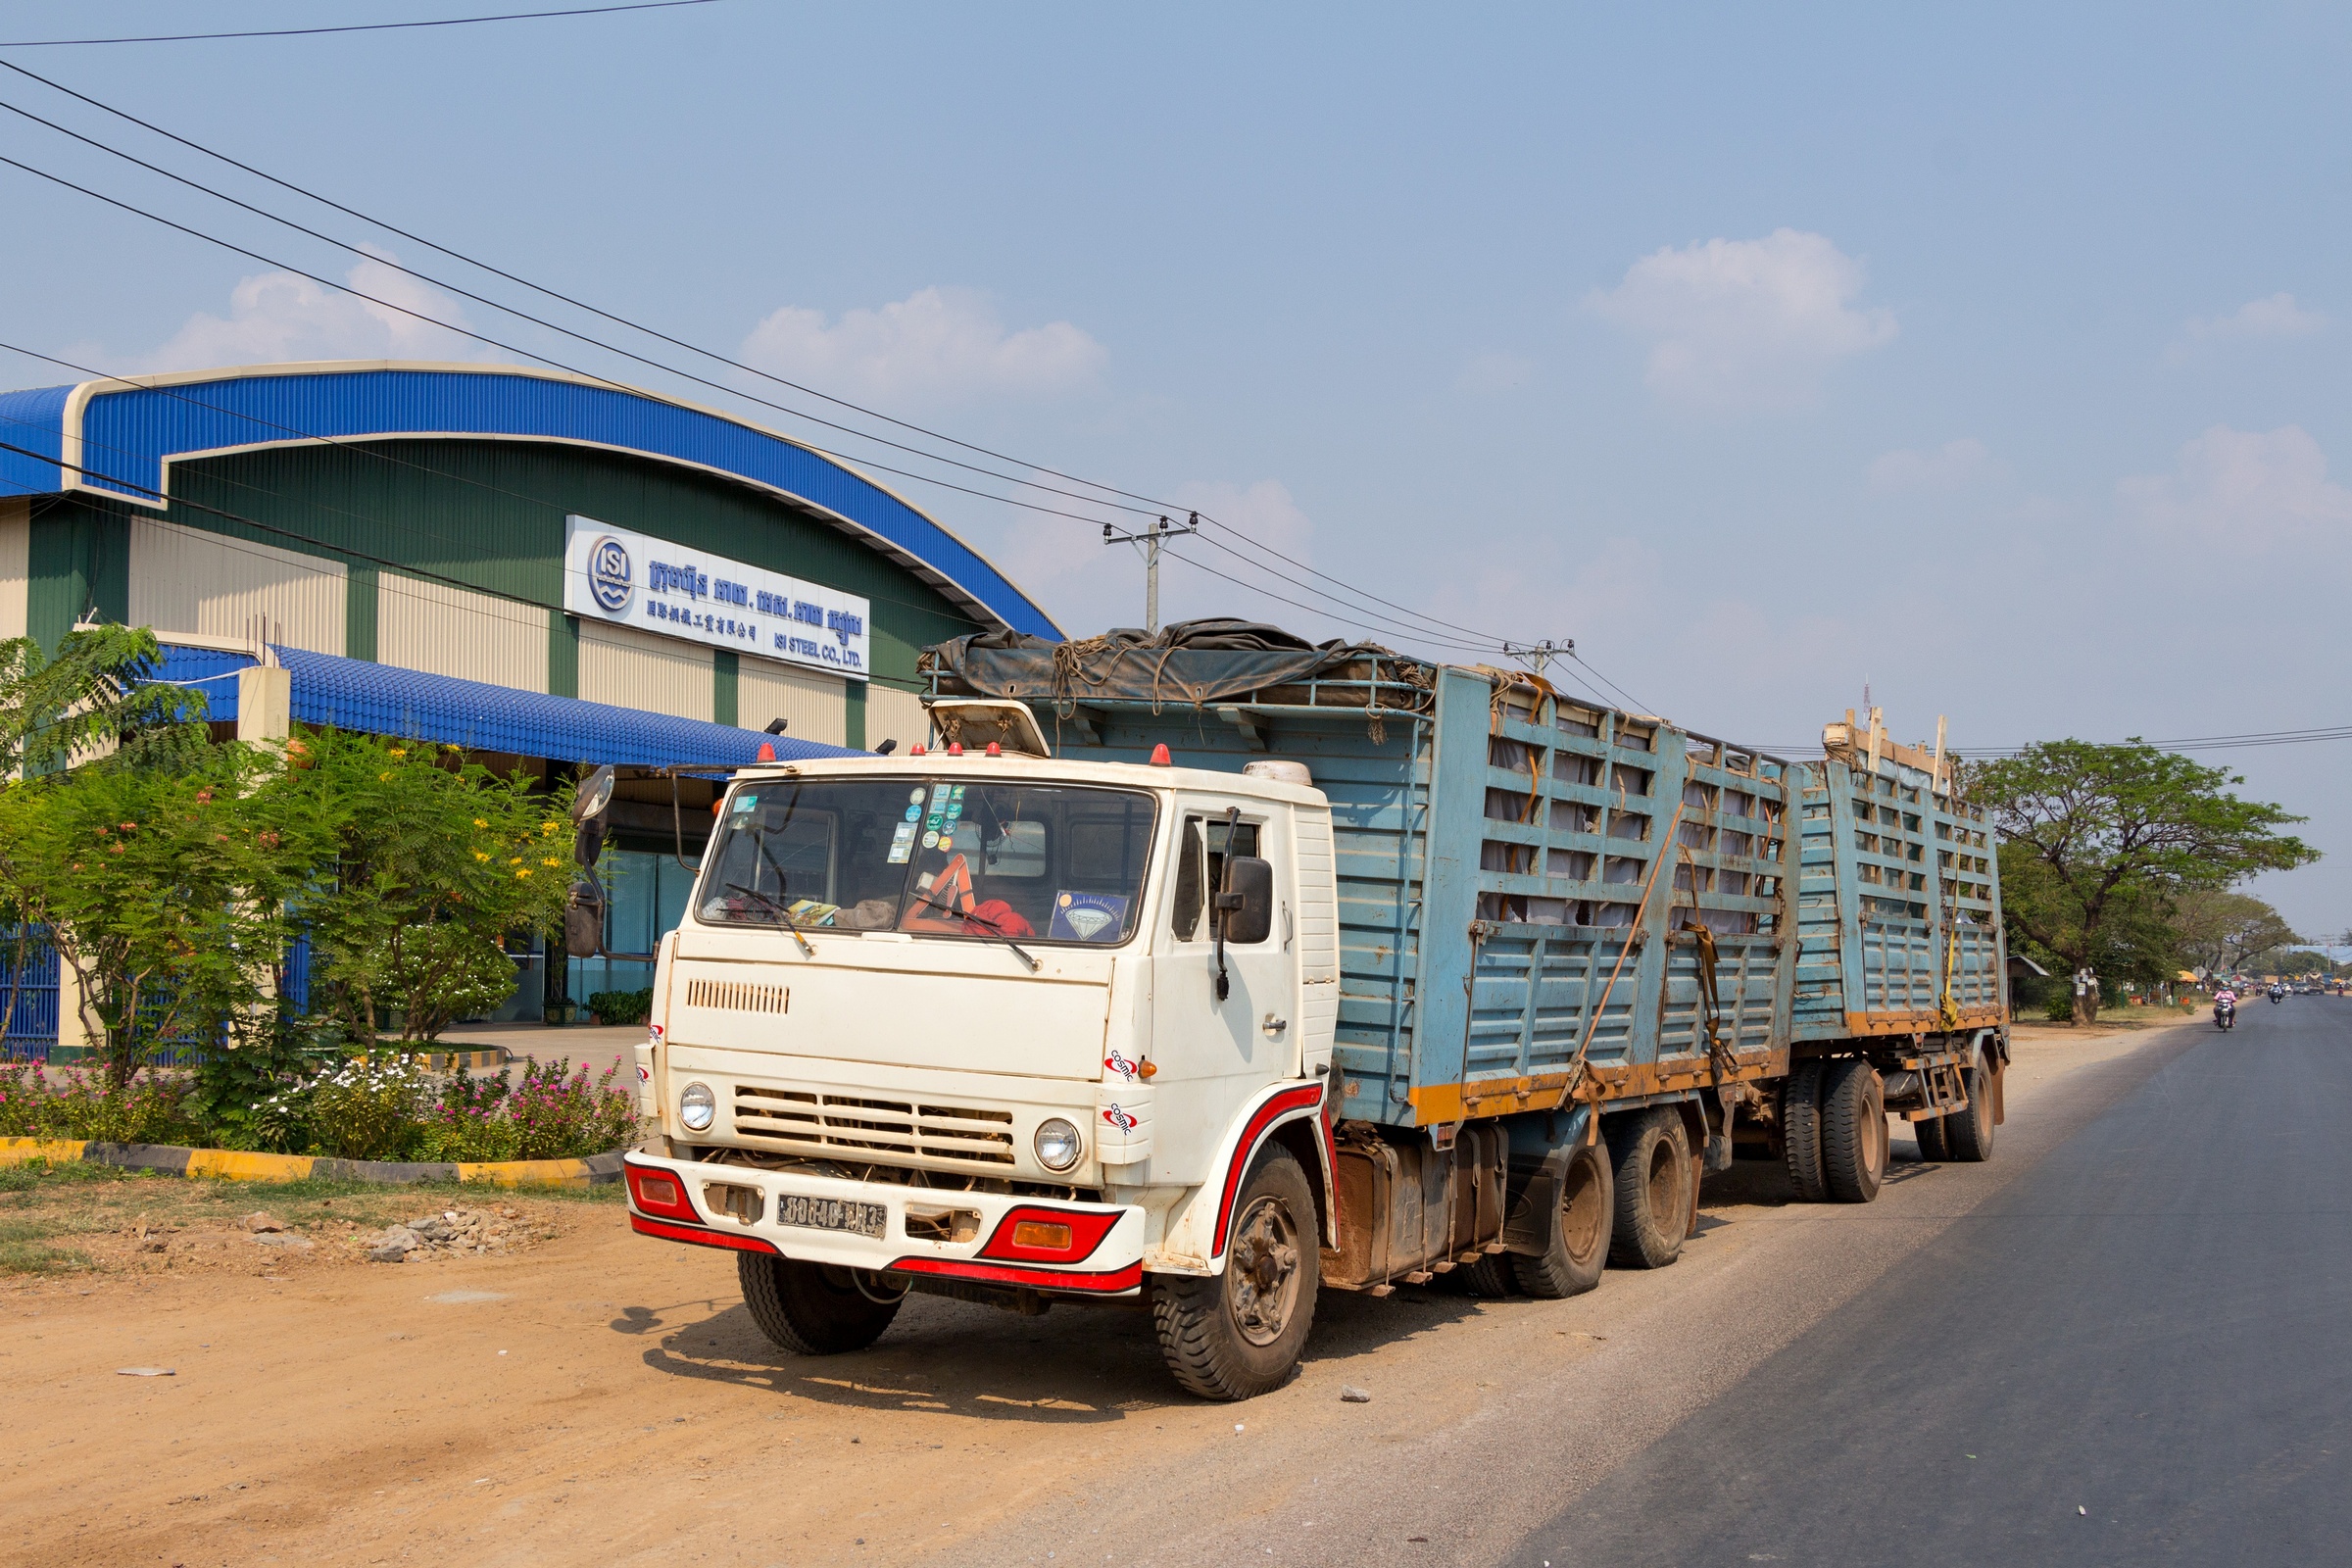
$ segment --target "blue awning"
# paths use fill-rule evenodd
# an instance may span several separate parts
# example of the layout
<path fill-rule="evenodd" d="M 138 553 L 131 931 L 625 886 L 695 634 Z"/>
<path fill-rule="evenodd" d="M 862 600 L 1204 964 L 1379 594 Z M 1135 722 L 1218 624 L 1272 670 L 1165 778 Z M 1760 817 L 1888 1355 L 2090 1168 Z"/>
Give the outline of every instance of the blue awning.
<path fill-rule="evenodd" d="M 763 743 L 782 760 L 867 755 L 853 750 L 687 718 L 488 684 L 274 645 L 270 652 L 290 672 L 292 719 L 301 723 L 559 760 L 654 766 L 704 763 L 732 765 L 753 762 Z M 237 716 L 237 671 L 257 662 L 244 654 L 166 644 L 160 678 L 204 693 L 210 719 L 228 722 Z"/>

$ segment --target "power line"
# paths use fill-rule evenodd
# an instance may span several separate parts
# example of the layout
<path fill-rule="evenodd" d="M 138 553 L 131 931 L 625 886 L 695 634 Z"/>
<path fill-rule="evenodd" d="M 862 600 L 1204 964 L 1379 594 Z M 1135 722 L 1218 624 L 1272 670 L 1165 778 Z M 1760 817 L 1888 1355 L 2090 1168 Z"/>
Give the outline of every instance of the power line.
<path fill-rule="evenodd" d="M 477 301 L 490 308 L 559 332 L 577 340 L 679 376 L 730 396 L 732 395 L 862 440 L 924 458 L 925 460 L 956 466 L 1000 480 L 1062 497 L 1085 504 L 1137 514 L 1148 510 L 1177 510 L 1171 503 L 1045 466 L 896 417 L 857 403 L 823 392 L 693 344 L 527 279 L 269 173 L 7 61 L 0 61 L 0 66 L 113 116 L 308 199 L 604 319 L 727 367 L 932 439 L 1145 505 L 1142 508 L 1100 497 L 1079 495 L 1017 474 L 1006 474 L 859 430 L 696 376 L 693 373 L 541 319 L 542 318 L 429 276 L 272 214 L 32 115 L 12 105 L 5 106 L 58 131 L 230 204 L 345 250 L 386 265 L 419 280 Z M 1333 584 L 1353 597 L 1386 607 L 1414 621 L 1476 638 L 1491 638 L 1491 635 L 1409 608 L 1355 587 L 1346 581 L 1250 537 L 1213 516 L 1203 517 L 1212 526 L 1239 540 L 1250 548 Z M 1075 514 L 990 495 L 875 463 L 874 467 L 982 498 L 1060 516 L 1099 523 L 1099 518 L 1076 518 Z M 1328 592 L 1293 578 L 1285 578 L 1320 597 L 1344 603 Z M 434 322 L 454 331 L 466 332 L 479 341 L 493 341 L 446 323 Z M 343 288 L 345 292 L 358 292 L 317 277 L 324 286 Z M 1218 547 L 1242 560 L 1249 559 L 1219 544 Z M 1418 629 L 1409 634 L 1426 637 L 1429 634 Z M 1267 570 L 1260 563 L 1250 563 L 1256 569 Z M 407 312 L 420 319 L 433 319 Z M 509 352 L 525 352 L 509 348 Z"/>
<path fill-rule="evenodd" d="M 536 12 L 400 22 L 183 34 L 0 41 L 0 48 L 65 47 L 241 39 L 429 28 L 519 21 L 566 18 L 705 5 L 718 0 L 640 0 L 630 3 Z"/>

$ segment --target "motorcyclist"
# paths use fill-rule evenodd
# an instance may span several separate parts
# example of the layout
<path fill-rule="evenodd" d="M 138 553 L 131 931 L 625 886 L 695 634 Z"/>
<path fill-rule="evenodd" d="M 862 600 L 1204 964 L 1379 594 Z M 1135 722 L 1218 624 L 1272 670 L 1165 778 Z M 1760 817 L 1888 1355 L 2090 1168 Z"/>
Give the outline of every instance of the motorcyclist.
<path fill-rule="evenodd" d="M 2282 1002 L 2285 992 L 2282 984 L 2275 983 L 2270 986 L 2267 994 L 2270 1001 L 2276 1004 Z"/>
<path fill-rule="evenodd" d="M 2224 1029 L 2230 1028 L 2233 1022 L 2237 1000 L 2233 990 L 2226 986 L 2214 995 L 2214 1014 L 2217 1024 Z"/>

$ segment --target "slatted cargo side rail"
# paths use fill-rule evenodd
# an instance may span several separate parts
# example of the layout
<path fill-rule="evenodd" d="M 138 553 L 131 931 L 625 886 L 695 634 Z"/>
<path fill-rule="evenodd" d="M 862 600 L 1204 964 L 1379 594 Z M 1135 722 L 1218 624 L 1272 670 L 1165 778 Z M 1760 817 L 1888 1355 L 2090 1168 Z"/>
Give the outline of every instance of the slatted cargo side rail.
<path fill-rule="evenodd" d="M 1797 1038 L 1815 1040 L 1994 1026 L 2006 1019 L 2003 941 L 1998 919 L 1997 864 L 1985 814 L 1952 796 L 1930 771 L 1851 751 L 1807 766 L 1803 792 L 1798 920 L 1800 944 L 1795 1009 Z"/>
<path fill-rule="evenodd" d="M 1419 1123 L 1554 1106 L 1573 1086 L 1580 1055 L 1613 1098 L 1686 1087 L 1706 1071 L 1709 1042 L 1698 940 L 1677 928 L 1704 925 L 1715 951 L 1715 1037 L 1727 1051 L 1762 1058 L 1786 1032 L 1779 944 L 1788 818 L 1783 762 L 1492 672 L 1446 669 L 1439 678 L 1438 871 L 1433 872 L 1423 1057 L 1410 1095 Z M 1455 916 L 1468 915 L 1468 996 L 1457 1003 L 1445 983 L 1446 939 Z M 1464 832 L 1475 831 L 1479 848 L 1466 905 L 1453 902 L 1443 866 L 1467 853 Z"/>

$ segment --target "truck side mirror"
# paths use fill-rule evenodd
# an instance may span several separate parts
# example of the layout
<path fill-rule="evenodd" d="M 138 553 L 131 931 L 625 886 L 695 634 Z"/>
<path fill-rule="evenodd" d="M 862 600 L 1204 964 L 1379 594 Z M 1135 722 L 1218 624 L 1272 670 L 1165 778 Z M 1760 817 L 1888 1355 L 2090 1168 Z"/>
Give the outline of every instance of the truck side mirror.
<path fill-rule="evenodd" d="M 582 822 L 575 830 L 575 862 L 584 869 L 593 869 L 600 859 L 606 837 L 607 825 L 601 817 Z"/>
<path fill-rule="evenodd" d="M 591 883 L 579 883 L 574 885 L 564 912 L 564 950 L 571 957 L 586 958 L 596 956 L 602 952 L 604 939 L 604 914 L 601 894 Z"/>
<path fill-rule="evenodd" d="M 1230 857 L 1226 862 L 1225 889 L 1218 895 L 1217 906 L 1222 915 L 1222 932 L 1227 941 L 1244 945 L 1261 943 L 1270 935 L 1273 909 L 1273 871 L 1269 860 L 1255 857 Z"/>

